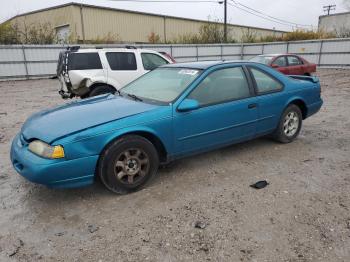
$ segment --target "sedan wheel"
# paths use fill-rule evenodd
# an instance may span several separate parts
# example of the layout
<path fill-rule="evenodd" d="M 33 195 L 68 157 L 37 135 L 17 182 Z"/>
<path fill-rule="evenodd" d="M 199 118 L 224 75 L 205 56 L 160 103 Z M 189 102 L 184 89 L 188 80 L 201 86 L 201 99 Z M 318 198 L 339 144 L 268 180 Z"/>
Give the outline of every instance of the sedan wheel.
<path fill-rule="evenodd" d="M 136 183 L 146 175 L 149 171 L 150 166 L 149 159 L 148 155 L 143 151 L 139 149 L 128 149 L 123 152 L 117 157 L 115 165 L 115 174 L 117 178 L 121 183 L 130 185 Z"/>
<path fill-rule="evenodd" d="M 276 140 L 282 143 L 289 143 L 291 142 L 298 136 L 301 129 L 302 123 L 302 114 L 300 108 L 296 105 L 292 104 L 287 107 L 283 113 L 278 126 L 273 135 Z"/>
<path fill-rule="evenodd" d="M 283 129 L 286 136 L 291 137 L 298 131 L 299 125 L 299 118 L 296 112 L 289 112 L 286 116 L 284 120 Z"/>
<path fill-rule="evenodd" d="M 98 165 L 98 174 L 103 184 L 114 193 L 123 194 L 139 190 L 149 181 L 155 176 L 159 165 L 159 161 L 158 152 L 150 141 L 140 136 L 134 135 L 127 135 L 113 142 L 105 149 L 100 158 Z"/>

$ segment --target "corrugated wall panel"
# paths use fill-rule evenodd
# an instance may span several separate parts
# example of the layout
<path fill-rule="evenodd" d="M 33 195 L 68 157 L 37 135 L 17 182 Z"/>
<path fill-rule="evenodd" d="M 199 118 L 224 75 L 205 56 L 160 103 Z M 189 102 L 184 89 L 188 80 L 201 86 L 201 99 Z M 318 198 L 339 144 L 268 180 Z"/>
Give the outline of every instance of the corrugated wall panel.
<path fill-rule="evenodd" d="M 206 57 L 205 56 L 201 57 L 198 57 L 198 61 L 212 61 L 221 60 L 221 56 L 210 56 Z"/>
<path fill-rule="evenodd" d="M 350 66 L 350 53 L 346 54 L 323 54 L 321 58 L 321 66 L 322 64 L 327 65 L 345 65 Z"/>
<path fill-rule="evenodd" d="M 30 48 L 25 48 L 25 52 L 27 61 L 41 61 L 58 60 L 59 54 L 59 52 L 64 49 L 60 49 L 55 48 L 49 49 L 48 48 L 44 49 L 32 48 L 28 47 Z"/>
<path fill-rule="evenodd" d="M 183 46 L 181 47 L 177 47 L 173 49 L 173 55 L 175 58 L 178 57 L 186 57 L 191 56 L 195 57 L 197 55 L 197 51 L 196 47 L 187 46 Z"/>
<path fill-rule="evenodd" d="M 24 64 L 0 64 L 0 78 L 16 76 L 25 76 L 26 74 L 26 70 Z"/>
<path fill-rule="evenodd" d="M 227 61 L 232 60 L 241 60 L 241 55 L 232 56 L 226 55 L 225 54 L 222 58 L 222 59 Z"/>
<path fill-rule="evenodd" d="M 327 41 L 327 40 L 323 42 L 322 51 L 323 52 L 350 52 L 350 40 L 342 41 Z"/>
<path fill-rule="evenodd" d="M 221 56 L 221 47 L 219 46 L 199 46 L 198 49 L 198 55 L 201 56 Z"/>
<path fill-rule="evenodd" d="M 57 64 L 55 63 L 29 63 L 27 64 L 28 70 L 28 74 L 31 75 L 46 75 L 55 74 L 57 66 Z"/>
<path fill-rule="evenodd" d="M 10 48 L 0 48 L 0 61 L 24 61 L 23 52 L 21 48 L 14 48 L 8 47 Z"/>
<path fill-rule="evenodd" d="M 258 54 L 262 54 L 262 45 L 248 45 L 244 46 L 244 54 L 251 54 L 255 55 Z"/>
<path fill-rule="evenodd" d="M 302 57 L 308 61 L 308 62 L 318 64 L 319 55 L 317 54 L 310 54 L 306 55 L 302 55 Z"/>
<path fill-rule="evenodd" d="M 189 57 L 185 58 L 175 58 L 178 63 L 187 62 L 191 62 L 196 61 L 198 60 L 194 57 Z"/>
<path fill-rule="evenodd" d="M 241 45 L 237 45 L 233 46 L 223 46 L 223 55 L 236 55 L 241 53 L 241 47 L 242 49 Z"/>
<path fill-rule="evenodd" d="M 264 54 L 271 54 L 282 53 L 286 53 L 287 51 L 287 44 L 283 43 L 284 44 L 265 44 L 264 47 Z"/>
<path fill-rule="evenodd" d="M 320 48 L 320 42 L 309 42 L 301 43 L 297 42 L 299 43 L 290 43 L 289 46 L 289 53 L 296 53 L 300 54 L 305 53 L 314 53 L 319 52 Z"/>

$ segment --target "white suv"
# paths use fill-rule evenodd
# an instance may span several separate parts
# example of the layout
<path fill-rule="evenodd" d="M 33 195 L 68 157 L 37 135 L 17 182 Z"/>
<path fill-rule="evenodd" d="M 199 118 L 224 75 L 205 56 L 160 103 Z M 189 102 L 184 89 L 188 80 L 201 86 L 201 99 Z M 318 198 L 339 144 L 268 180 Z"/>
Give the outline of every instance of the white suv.
<path fill-rule="evenodd" d="M 76 96 L 83 98 L 90 97 L 106 93 L 113 93 L 137 78 L 155 68 L 162 65 L 175 62 L 171 56 L 165 53 L 160 53 L 152 50 L 138 49 L 134 47 L 118 48 L 111 48 L 81 49 L 78 47 L 71 47 L 66 50 L 61 52 L 58 60 L 57 75 L 61 85 L 60 94 L 63 98 L 72 98 Z"/>

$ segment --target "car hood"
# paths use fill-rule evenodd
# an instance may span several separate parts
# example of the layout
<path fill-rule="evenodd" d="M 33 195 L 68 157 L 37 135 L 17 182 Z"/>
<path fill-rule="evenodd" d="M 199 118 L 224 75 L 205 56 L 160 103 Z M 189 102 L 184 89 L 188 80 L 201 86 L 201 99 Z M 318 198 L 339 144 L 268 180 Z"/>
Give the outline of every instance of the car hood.
<path fill-rule="evenodd" d="M 74 133 L 96 126 L 109 122 L 133 115 L 149 111 L 158 107 L 159 106 L 144 103 L 112 95 L 103 95 L 75 102 L 69 103 L 59 107 L 34 114 L 24 124 L 21 132 L 25 140 L 39 139 L 45 142 L 50 143 L 58 139 L 68 135 Z"/>

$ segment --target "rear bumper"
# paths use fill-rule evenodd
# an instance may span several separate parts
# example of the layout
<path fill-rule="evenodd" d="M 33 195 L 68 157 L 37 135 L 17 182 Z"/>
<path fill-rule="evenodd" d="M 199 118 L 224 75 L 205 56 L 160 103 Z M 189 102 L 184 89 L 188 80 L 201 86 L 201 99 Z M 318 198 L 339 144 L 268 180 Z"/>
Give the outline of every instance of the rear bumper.
<path fill-rule="evenodd" d="M 321 98 L 318 102 L 311 104 L 308 106 L 307 115 L 307 117 L 309 117 L 318 112 L 322 106 L 323 105 L 323 101 Z"/>
<path fill-rule="evenodd" d="M 54 188 L 72 188 L 86 186 L 92 184 L 94 181 L 95 168 L 98 160 L 98 156 L 90 156 L 72 160 L 59 159 L 59 160 L 44 159 L 30 152 L 27 145 L 22 145 L 18 134 L 14 139 L 12 143 L 10 157 L 14 168 L 23 177 L 32 182 L 45 185 Z"/>

